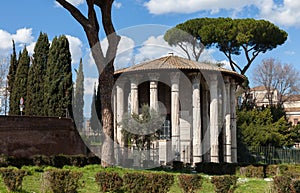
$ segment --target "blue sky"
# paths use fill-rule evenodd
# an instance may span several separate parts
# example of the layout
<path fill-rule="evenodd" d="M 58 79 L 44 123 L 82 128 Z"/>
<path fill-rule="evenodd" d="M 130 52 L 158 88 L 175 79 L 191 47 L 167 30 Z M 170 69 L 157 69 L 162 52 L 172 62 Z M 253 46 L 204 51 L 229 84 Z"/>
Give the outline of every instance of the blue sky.
<path fill-rule="evenodd" d="M 165 55 L 169 52 L 177 52 L 177 48 L 170 48 L 163 40 L 162 36 L 165 31 L 171 27 L 186 20 L 199 17 L 222 17 L 263 19 L 271 21 L 289 34 L 288 39 L 284 45 L 280 46 L 273 50 L 259 56 L 254 62 L 247 74 L 251 79 L 251 71 L 255 70 L 255 65 L 260 63 L 262 59 L 272 57 L 279 60 L 283 63 L 288 63 L 294 65 L 296 69 L 300 71 L 299 59 L 300 31 L 300 1 L 296 0 L 163 0 L 118 0 L 114 2 L 113 17 L 115 28 L 122 37 L 118 53 L 117 68 L 119 68 L 137 63 L 143 60 L 156 58 Z M 12 45 L 11 40 L 14 39 L 19 50 L 26 45 L 31 54 L 38 36 L 41 31 L 47 33 L 51 41 L 54 36 L 66 34 L 70 42 L 73 62 L 73 67 L 77 69 L 79 59 L 83 57 L 86 82 L 85 87 L 86 97 L 86 105 L 89 106 L 93 85 L 96 80 L 97 74 L 94 66 L 91 61 L 86 37 L 82 28 L 70 15 L 67 11 L 56 4 L 54 0 L 41 1 L 35 0 L 12 0 L 3 2 L 0 8 L 0 59 L 4 60 L 8 58 L 11 52 Z M 226 63 L 226 58 L 216 49 L 206 50 L 202 60 L 209 60 Z M 84 0 L 68 0 L 85 14 L 86 8 Z M 235 60 L 243 63 L 242 56 Z M 89 116 L 88 108 L 86 106 L 85 115 Z M 105 47 L 105 40 L 102 45 Z"/>

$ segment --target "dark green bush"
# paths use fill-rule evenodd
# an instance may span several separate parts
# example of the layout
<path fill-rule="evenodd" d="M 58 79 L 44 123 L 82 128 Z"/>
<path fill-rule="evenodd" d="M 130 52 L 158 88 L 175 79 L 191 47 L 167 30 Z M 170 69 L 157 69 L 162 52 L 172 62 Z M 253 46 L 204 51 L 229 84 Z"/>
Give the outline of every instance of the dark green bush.
<path fill-rule="evenodd" d="M 273 185 L 274 191 L 275 191 L 279 193 L 290 193 L 291 191 L 291 184 L 292 180 L 291 177 L 287 176 L 277 176 L 273 177 Z"/>
<path fill-rule="evenodd" d="M 0 154 L 0 167 L 7 167 L 9 165 L 8 161 L 8 157 L 6 155 Z"/>
<path fill-rule="evenodd" d="M 56 169 L 52 169 L 45 172 L 44 171 L 43 177 L 43 181 L 42 192 L 49 192 L 49 191 L 53 193 L 73 193 L 77 192 L 77 189 L 82 185 L 79 181 L 82 176 L 82 172 L 76 172 L 68 170 Z"/>
<path fill-rule="evenodd" d="M 124 186 L 125 191 L 133 193 L 147 192 L 148 193 L 161 193 L 168 192 L 173 184 L 174 182 L 174 176 L 169 174 L 155 173 L 141 173 L 138 172 L 134 173 L 127 173 L 123 176 Z"/>
<path fill-rule="evenodd" d="M 209 162 L 211 163 L 205 162 L 198 162 L 200 163 L 196 163 L 196 171 L 199 173 L 204 173 L 210 175 L 234 175 L 236 172 L 236 168 L 239 166 L 235 163 L 217 163 Z"/>
<path fill-rule="evenodd" d="M 72 155 L 74 156 L 69 156 L 70 164 L 73 166 L 82 167 L 86 165 L 87 165 L 88 161 L 88 158 L 86 156 L 82 155 Z"/>
<path fill-rule="evenodd" d="M 125 191 L 133 193 L 137 193 L 144 192 L 145 188 L 147 185 L 146 175 L 142 173 L 125 173 L 123 177 L 124 187 Z"/>
<path fill-rule="evenodd" d="M 211 183 L 214 184 L 216 193 L 231 193 L 235 190 L 238 177 L 234 176 L 225 175 L 223 176 L 213 176 L 211 179 Z"/>
<path fill-rule="evenodd" d="M 294 193 L 300 193 L 300 180 L 296 179 L 298 180 L 292 180 L 291 187 L 291 192 Z"/>
<path fill-rule="evenodd" d="M 33 165 L 38 166 L 50 166 L 51 164 L 51 158 L 49 156 L 41 155 L 34 155 L 36 156 L 32 156 L 33 164 Z"/>
<path fill-rule="evenodd" d="M 63 168 L 63 166 L 67 165 L 71 165 L 69 157 L 65 155 L 55 155 L 50 157 L 52 158 L 51 160 L 52 164 L 50 164 L 54 167 L 61 168 Z"/>
<path fill-rule="evenodd" d="M 250 178 L 263 178 L 265 177 L 264 166 L 260 165 L 259 166 L 249 165 L 250 166 L 242 167 L 240 169 L 240 174 L 243 176 Z"/>
<path fill-rule="evenodd" d="M 100 172 L 96 173 L 95 177 L 96 183 L 97 183 L 99 187 L 101 192 L 115 192 L 121 189 L 123 185 L 123 181 L 119 174 L 115 172 L 108 172 L 102 171 L 104 172 Z"/>
<path fill-rule="evenodd" d="M 174 175 L 169 174 L 157 173 L 147 173 L 146 176 L 146 182 L 147 180 L 146 188 L 146 192 L 153 193 L 162 193 L 169 192 L 170 188 L 174 183 Z"/>
<path fill-rule="evenodd" d="M 1 167 L 0 172 L 2 176 L 3 181 L 6 187 L 9 192 L 14 191 L 19 191 L 22 189 L 22 185 L 23 177 L 27 175 L 27 172 L 24 170 L 15 169 L 9 168 L 2 168 Z"/>
<path fill-rule="evenodd" d="M 200 189 L 202 185 L 202 177 L 200 175 L 192 174 L 194 175 L 188 174 L 182 174 L 178 176 L 179 184 L 181 188 L 182 188 L 185 193 L 194 193 L 196 189 L 197 190 Z"/>

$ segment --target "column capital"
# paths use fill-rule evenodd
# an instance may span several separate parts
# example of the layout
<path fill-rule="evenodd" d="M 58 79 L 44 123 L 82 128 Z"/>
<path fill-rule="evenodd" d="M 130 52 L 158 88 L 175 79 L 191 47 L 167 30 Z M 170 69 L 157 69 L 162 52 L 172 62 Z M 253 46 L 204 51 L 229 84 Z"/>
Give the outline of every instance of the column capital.
<path fill-rule="evenodd" d="M 178 84 L 179 83 L 180 73 L 181 72 L 171 72 L 170 75 L 170 79 L 172 84 Z"/>
<path fill-rule="evenodd" d="M 194 72 L 196 73 L 190 73 L 189 76 L 192 81 L 193 84 L 197 84 L 198 82 L 198 85 L 201 81 L 202 75 L 201 73 Z"/>
<path fill-rule="evenodd" d="M 131 75 L 133 76 L 129 76 L 131 77 L 129 78 L 131 83 L 138 85 L 139 82 L 142 77 L 141 75 Z"/>
<path fill-rule="evenodd" d="M 156 72 L 151 72 L 153 73 L 148 73 L 148 77 L 150 78 L 150 81 L 158 81 L 158 80 L 160 76 L 160 74 Z"/>
<path fill-rule="evenodd" d="M 126 82 L 128 81 L 127 78 L 120 78 L 116 80 L 115 83 L 117 86 L 123 87 Z"/>
<path fill-rule="evenodd" d="M 224 78 L 224 82 L 225 84 L 229 84 L 231 82 L 231 78 L 229 76 L 225 76 Z"/>

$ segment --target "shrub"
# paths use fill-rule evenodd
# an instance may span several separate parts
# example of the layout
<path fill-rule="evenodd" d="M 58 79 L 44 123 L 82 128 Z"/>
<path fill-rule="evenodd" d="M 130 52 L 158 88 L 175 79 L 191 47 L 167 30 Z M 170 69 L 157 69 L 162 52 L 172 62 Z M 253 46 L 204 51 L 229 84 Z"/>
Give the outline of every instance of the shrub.
<path fill-rule="evenodd" d="M 5 155 L 4 154 L 0 154 L 0 167 L 7 167 L 9 165 L 8 161 L 8 157 Z"/>
<path fill-rule="evenodd" d="M 122 189 L 123 181 L 119 174 L 115 172 L 108 172 L 102 171 L 104 172 L 100 172 L 96 173 L 95 177 L 96 183 L 97 183 L 99 187 L 101 192 L 115 192 Z"/>
<path fill-rule="evenodd" d="M 291 184 L 291 192 L 294 193 L 300 193 L 300 180 L 293 180 Z"/>
<path fill-rule="evenodd" d="M 215 176 L 211 178 L 211 183 L 214 184 L 216 193 L 230 193 L 234 192 L 234 191 L 236 187 L 237 179 L 239 179 L 235 176 L 223 175 L 225 176 Z"/>
<path fill-rule="evenodd" d="M 63 166 L 67 165 L 71 165 L 70 160 L 68 157 L 69 156 L 63 155 L 53 155 L 55 156 L 51 156 L 52 160 L 52 166 L 59 168 L 63 168 Z"/>
<path fill-rule="evenodd" d="M 38 166 L 47 166 L 51 165 L 51 160 L 49 156 L 41 155 L 34 155 L 33 157 L 32 155 L 33 165 Z"/>
<path fill-rule="evenodd" d="M 173 184 L 174 182 L 174 176 L 169 174 L 155 173 L 141 173 L 135 172 L 137 173 L 127 173 L 123 175 L 124 187 L 125 191 L 133 193 L 147 192 L 148 193 L 161 193 L 168 192 Z"/>
<path fill-rule="evenodd" d="M 52 169 L 45 172 L 44 171 L 43 177 L 42 192 L 49 192 L 49 191 L 53 193 L 73 193 L 77 192 L 77 189 L 82 185 L 79 181 L 82 176 L 82 172 L 76 172 L 68 170 L 56 169 Z"/>
<path fill-rule="evenodd" d="M 202 177 L 199 175 L 194 175 L 182 174 L 178 176 L 179 184 L 181 188 L 182 188 L 185 193 L 192 193 L 196 191 L 194 190 L 200 189 L 202 185 Z"/>
<path fill-rule="evenodd" d="M 236 173 L 236 169 L 238 165 L 235 163 L 217 163 L 209 162 L 211 163 L 203 162 L 198 162 L 200 163 L 196 163 L 196 171 L 199 173 L 204 173 L 210 175 L 233 175 Z"/>
<path fill-rule="evenodd" d="M 15 169 L 9 168 L 2 168 L 1 170 L 0 168 L 0 173 L 1 173 L 3 181 L 6 187 L 9 192 L 14 191 L 19 191 L 22 189 L 22 185 L 23 177 L 27 175 L 27 172 L 24 170 Z"/>
<path fill-rule="evenodd" d="M 157 173 L 147 173 L 146 176 L 147 185 L 145 188 L 146 191 L 144 192 L 157 193 L 162 193 L 169 192 L 170 188 L 174 183 L 174 175 L 169 174 Z"/>
<path fill-rule="evenodd" d="M 273 185 L 274 191 L 278 192 L 279 193 L 290 193 L 291 191 L 291 186 L 290 186 L 292 181 L 291 177 L 287 176 L 275 176 L 273 179 Z"/>
<path fill-rule="evenodd" d="M 240 174 L 243 176 L 251 178 L 264 178 L 265 174 L 264 170 L 264 166 L 260 165 L 261 166 L 257 166 L 249 165 L 250 166 L 242 167 L 240 169 Z"/>
<path fill-rule="evenodd" d="M 124 187 L 127 192 L 136 193 L 144 192 L 146 185 L 147 185 L 146 178 L 145 174 L 141 173 L 126 173 L 125 175 L 124 173 L 123 179 L 124 183 Z"/>

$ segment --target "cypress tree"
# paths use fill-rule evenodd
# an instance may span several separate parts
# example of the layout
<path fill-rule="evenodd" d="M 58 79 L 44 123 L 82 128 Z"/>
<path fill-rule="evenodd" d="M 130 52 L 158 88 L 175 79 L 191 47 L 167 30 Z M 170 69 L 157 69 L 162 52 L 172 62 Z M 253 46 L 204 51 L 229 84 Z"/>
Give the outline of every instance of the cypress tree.
<path fill-rule="evenodd" d="M 97 114 L 97 104 L 96 106 L 97 102 L 97 99 L 96 88 L 94 88 L 94 92 L 91 106 L 91 114 L 90 123 L 91 129 L 96 135 L 100 134 L 100 120 Z"/>
<path fill-rule="evenodd" d="M 21 97 L 23 97 L 24 101 L 26 101 L 27 89 L 27 81 L 28 73 L 30 62 L 30 58 L 27 50 L 25 46 L 22 52 L 19 57 L 18 66 L 16 71 L 15 78 L 11 93 L 10 100 L 10 107 L 9 114 L 12 115 L 18 115 L 20 114 L 19 103 Z M 23 114 L 27 113 L 26 112 L 26 105 L 24 111 L 23 109 Z"/>
<path fill-rule="evenodd" d="M 10 94 L 11 96 L 15 77 L 18 64 L 16 51 L 15 46 L 14 40 L 13 42 L 12 40 L 13 46 L 13 52 L 10 56 L 10 64 L 9 71 L 7 76 L 8 84 L 8 91 Z M 9 108 L 13 108 L 10 106 L 12 105 L 10 102 Z"/>
<path fill-rule="evenodd" d="M 27 101 L 26 99 L 27 112 L 26 110 L 27 115 L 41 115 L 39 116 L 45 115 L 45 111 L 43 103 L 44 93 L 44 80 L 46 71 L 49 49 L 49 42 L 47 34 L 41 32 L 38 39 L 34 49 L 33 58 L 32 64 L 29 69 L 27 88 Z"/>
<path fill-rule="evenodd" d="M 84 79 L 83 68 L 82 59 L 80 59 L 80 61 L 78 71 L 76 71 L 77 75 L 76 80 L 76 84 L 74 98 L 74 104 L 73 108 L 74 118 L 77 128 L 77 130 L 78 128 L 81 132 L 83 128 L 84 117 L 83 113 L 84 103 Z"/>
<path fill-rule="evenodd" d="M 72 116 L 72 106 L 71 108 L 72 100 L 72 83 L 71 60 L 71 54 L 69 48 L 69 42 L 65 36 L 61 36 L 54 38 L 50 47 L 49 52 L 45 81 L 44 104 L 46 111 L 46 116 L 56 116 L 63 117 Z"/>

